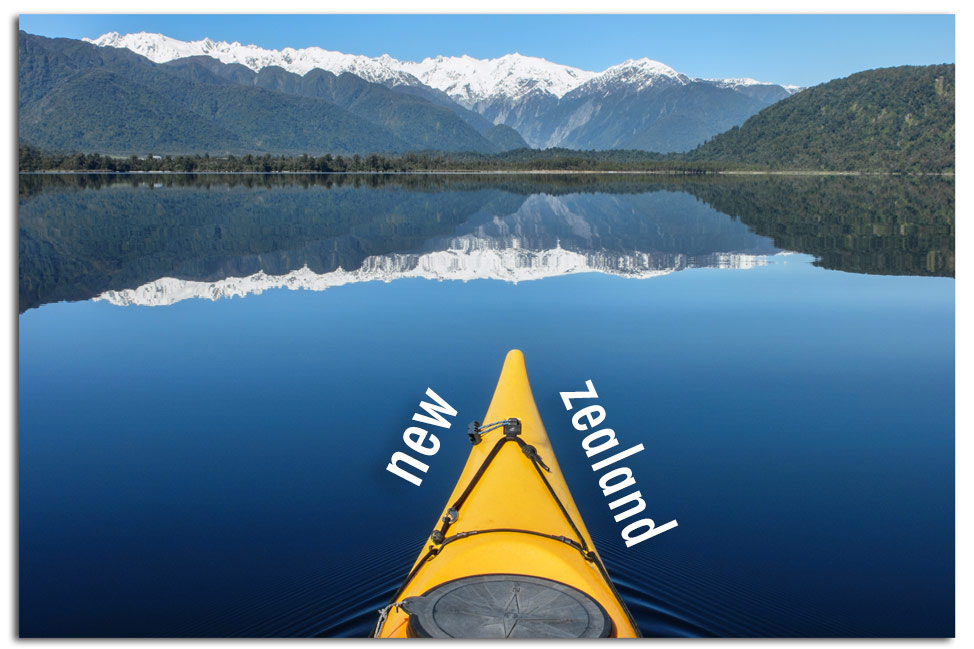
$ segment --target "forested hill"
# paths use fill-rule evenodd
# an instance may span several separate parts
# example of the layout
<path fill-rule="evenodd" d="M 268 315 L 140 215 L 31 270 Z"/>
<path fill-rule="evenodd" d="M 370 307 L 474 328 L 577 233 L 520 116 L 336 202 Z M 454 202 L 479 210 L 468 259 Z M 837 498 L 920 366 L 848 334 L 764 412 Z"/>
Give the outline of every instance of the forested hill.
<path fill-rule="evenodd" d="M 719 135 L 686 155 L 689 159 L 754 164 L 774 168 L 831 170 L 937 172 L 952 171 L 954 167 L 955 93 L 955 65 L 945 64 L 919 67 L 907 66 L 866 71 L 810 88 L 766 108 L 743 124 Z"/>
<path fill-rule="evenodd" d="M 19 32 L 19 136 L 22 143 L 53 151 L 99 152 L 118 155 L 147 154 L 239 153 L 312 154 L 392 153 L 427 149 L 489 153 L 525 146 L 524 141 L 510 127 L 495 127 L 478 116 L 469 123 L 456 110 L 346 74 L 338 76 L 318 69 L 302 77 L 270 67 L 258 74 L 240 65 L 226 65 L 205 57 L 186 58 L 171 64 L 158 64 L 130 51 L 61 38 L 52 39 Z"/>

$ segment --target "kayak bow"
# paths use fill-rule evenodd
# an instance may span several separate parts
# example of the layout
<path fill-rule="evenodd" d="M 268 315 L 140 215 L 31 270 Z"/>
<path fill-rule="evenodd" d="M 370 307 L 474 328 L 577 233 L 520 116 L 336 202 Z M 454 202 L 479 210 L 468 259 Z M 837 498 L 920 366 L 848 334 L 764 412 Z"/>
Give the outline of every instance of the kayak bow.
<path fill-rule="evenodd" d="M 612 583 L 584 525 L 561 472 L 534 401 L 521 351 L 509 351 L 484 421 L 492 423 L 471 425 L 472 450 L 438 525 L 390 605 L 381 610 L 374 637 L 534 638 L 577 637 L 639 637 L 638 629 Z"/>

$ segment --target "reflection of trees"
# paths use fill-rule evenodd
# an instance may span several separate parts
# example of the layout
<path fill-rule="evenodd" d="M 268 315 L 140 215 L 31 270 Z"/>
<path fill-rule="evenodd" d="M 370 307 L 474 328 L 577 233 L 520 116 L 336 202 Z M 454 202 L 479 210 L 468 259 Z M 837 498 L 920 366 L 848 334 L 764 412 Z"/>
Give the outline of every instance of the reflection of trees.
<path fill-rule="evenodd" d="M 554 194 L 589 192 L 624 193 L 643 193 L 697 181 L 695 176 L 647 174 L 507 174 L 503 173 L 475 174 L 451 173 L 377 174 L 153 174 L 24 174 L 20 176 L 19 190 L 21 198 L 57 188 L 95 189 L 112 186 L 209 187 L 219 186 L 238 187 L 356 187 L 388 187 L 431 192 L 448 191 L 469 191 L 486 188 L 519 194 L 549 193 Z M 713 176 L 707 182 L 716 183 L 736 182 L 732 177 Z"/>
<path fill-rule="evenodd" d="M 775 247 L 816 254 L 822 266 L 855 272 L 953 276 L 953 182 L 941 180 L 764 177 L 706 179 L 592 175 L 557 176 L 467 175 L 196 175 L 21 175 L 19 220 L 20 309 L 55 301 L 86 299 L 110 289 L 132 288 L 164 276 L 209 281 L 263 271 L 280 275 L 305 265 L 317 273 L 357 268 L 367 256 L 425 250 L 460 232 L 502 240 L 512 233 L 540 249 L 557 245 L 577 251 L 642 251 L 683 258 L 729 251 L 768 254 L 773 246 L 707 206 L 736 218 L 764 237 L 773 237 Z M 527 220 L 524 213 L 497 226 L 495 215 L 514 215 L 527 201 L 566 194 L 572 210 L 590 225 L 588 234 L 580 234 L 556 212 L 539 211 Z"/>
<path fill-rule="evenodd" d="M 778 248 L 816 255 L 818 265 L 831 269 L 870 274 L 954 276 L 954 182 L 940 178 L 856 177 L 764 177 L 730 184 L 692 183 L 681 187 L 720 211 L 738 218 L 761 235 L 771 237 Z"/>
<path fill-rule="evenodd" d="M 211 281 L 231 276 L 245 276 L 263 270 L 274 275 L 307 265 L 316 272 L 357 267 L 364 257 L 417 248 L 434 235 L 447 234 L 483 206 L 508 195 L 499 191 L 421 193 L 392 188 L 375 191 L 347 186 L 306 191 L 300 187 L 210 185 L 172 187 L 162 191 L 116 184 L 96 191 L 55 190 L 43 192 L 21 201 L 19 218 L 20 310 L 54 301 L 87 299 L 110 289 L 130 288 L 163 276 Z"/>

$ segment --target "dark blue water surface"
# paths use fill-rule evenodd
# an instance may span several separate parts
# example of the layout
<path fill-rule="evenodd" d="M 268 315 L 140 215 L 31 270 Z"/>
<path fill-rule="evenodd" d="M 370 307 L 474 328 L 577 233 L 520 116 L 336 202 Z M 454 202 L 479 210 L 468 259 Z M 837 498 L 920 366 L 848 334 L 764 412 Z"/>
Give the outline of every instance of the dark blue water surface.
<path fill-rule="evenodd" d="M 644 636 L 952 636 L 954 631 L 954 312 L 952 184 L 834 179 L 670 183 L 522 178 L 280 182 L 233 178 L 112 181 L 24 177 L 20 198 L 19 574 L 21 636 L 365 636 L 423 546 L 470 450 L 464 424 L 484 415 L 506 351 L 523 349 L 538 405 L 580 511 Z M 626 549 L 558 394 L 591 379 L 622 445 L 642 443 L 646 450 L 628 460 L 653 519 L 680 526 Z M 383 470 L 428 386 L 460 411 L 419 488 Z"/>

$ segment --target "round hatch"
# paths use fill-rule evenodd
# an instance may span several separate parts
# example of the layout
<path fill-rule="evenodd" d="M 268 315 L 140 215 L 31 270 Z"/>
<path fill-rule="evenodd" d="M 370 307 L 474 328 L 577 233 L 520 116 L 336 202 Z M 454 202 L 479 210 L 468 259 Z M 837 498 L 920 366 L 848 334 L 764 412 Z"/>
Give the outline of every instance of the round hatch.
<path fill-rule="evenodd" d="M 502 574 L 472 576 L 446 582 L 429 590 L 421 596 L 406 599 L 402 606 L 409 615 L 408 634 L 415 637 L 450 638 L 584 638 L 607 637 L 612 629 L 612 622 L 605 610 L 596 600 L 578 589 L 553 580 L 530 576 Z"/>

